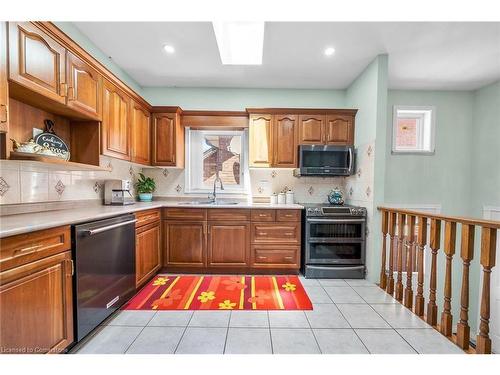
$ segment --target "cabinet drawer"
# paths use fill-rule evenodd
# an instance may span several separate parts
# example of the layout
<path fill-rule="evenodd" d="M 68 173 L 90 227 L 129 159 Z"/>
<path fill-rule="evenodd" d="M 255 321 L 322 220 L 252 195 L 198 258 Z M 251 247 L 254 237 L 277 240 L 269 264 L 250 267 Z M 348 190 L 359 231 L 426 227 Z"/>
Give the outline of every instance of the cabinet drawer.
<path fill-rule="evenodd" d="M 276 211 L 272 209 L 252 209 L 251 212 L 251 219 L 252 221 L 261 222 L 274 222 L 275 220 L 276 214 L 275 216 Z"/>
<path fill-rule="evenodd" d="M 207 209 L 185 208 L 166 208 L 164 211 L 164 218 L 168 220 L 180 220 L 199 221 L 203 221 L 207 219 Z"/>
<path fill-rule="evenodd" d="M 135 226 L 137 228 L 160 220 L 161 214 L 160 216 L 160 211 L 159 209 L 156 209 L 152 210 L 148 210 L 137 212 L 135 214 L 137 221 Z"/>
<path fill-rule="evenodd" d="M 246 209 L 208 209 L 208 220 L 211 221 L 250 221 L 250 210 Z"/>
<path fill-rule="evenodd" d="M 289 210 L 283 209 L 281 210 L 277 210 L 276 217 L 276 221 L 281 222 L 296 222 L 301 220 L 301 210 Z"/>
<path fill-rule="evenodd" d="M 300 244 L 300 223 L 280 224 L 266 224 L 254 223 L 252 226 L 252 243 L 281 243 Z"/>
<path fill-rule="evenodd" d="M 64 226 L 55 228 L 28 233 L 0 239 L 0 269 L 5 270 L 32 262 L 48 256 L 57 254 L 71 249 L 71 235 L 70 226 Z"/>
<path fill-rule="evenodd" d="M 274 246 L 270 245 L 264 246 L 256 246 L 258 245 L 252 247 L 251 267 L 260 268 L 277 268 L 299 268 L 299 259 L 300 247 L 292 246 Z"/>

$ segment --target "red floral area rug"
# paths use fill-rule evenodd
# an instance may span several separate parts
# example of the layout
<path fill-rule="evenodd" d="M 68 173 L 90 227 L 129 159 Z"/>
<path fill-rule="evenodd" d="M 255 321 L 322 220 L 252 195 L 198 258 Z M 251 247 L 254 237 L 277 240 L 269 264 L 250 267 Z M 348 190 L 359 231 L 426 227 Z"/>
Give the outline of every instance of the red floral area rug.
<path fill-rule="evenodd" d="M 158 275 L 151 281 L 124 306 L 123 310 L 312 310 L 312 304 L 297 276 L 230 276 Z"/>

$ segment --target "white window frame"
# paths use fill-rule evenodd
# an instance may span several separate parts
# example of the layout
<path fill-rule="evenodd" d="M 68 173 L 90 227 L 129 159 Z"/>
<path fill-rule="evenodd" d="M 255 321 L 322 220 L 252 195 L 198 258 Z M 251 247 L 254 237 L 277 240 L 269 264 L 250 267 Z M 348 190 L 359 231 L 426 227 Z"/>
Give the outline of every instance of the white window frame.
<path fill-rule="evenodd" d="M 418 106 L 398 105 L 394 105 L 393 108 L 392 144 L 392 154 L 408 154 L 431 155 L 435 153 L 435 126 L 436 108 L 433 106 Z M 407 112 L 404 118 L 413 118 L 417 119 L 417 148 L 407 148 L 397 147 L 396 141 L 397 137 L 398 119 L 398 113 Z M 426 134 L 431 138 L 426 141 L 425 138 Z M 429 126 L 429 130 L 425 128 Z M 428 145 L 426 148 L 426 142 Z"/>
<path fill-rule="evenodd" d="M 185 127 L 185 157 L 186 161 L 185 172 L 185 193 L 190 194 L 209 194 L 213 192 L 213 187 L 202 188 L 198 186 L 194 180 L 195 173 L 203 173 L 202 166 L 193 166 L 194 161 L 193 156 L 194 152 L 191 143 L 191 139 L 194 132 L 201 132 L 204 134 L 231 135 L 236 133 L 241 136 L 241 146 L 242 148 L 240 157 L 241 175 L 240 180 L 241 182 L 239 187 L 224 185 L 224 190 L 219 189 L 217 185 L 217 195 L 237 195 L 248 194 L 248 190 L 250 185 L 249 180 L 248 155 L 248 129 L 234 130 L 216 130 L 212 129 L 208 130 L 198 129 L 192 129 L 189 127 Z M 193 167 L 199 170 L 195 171 L 194 172 Z"/>

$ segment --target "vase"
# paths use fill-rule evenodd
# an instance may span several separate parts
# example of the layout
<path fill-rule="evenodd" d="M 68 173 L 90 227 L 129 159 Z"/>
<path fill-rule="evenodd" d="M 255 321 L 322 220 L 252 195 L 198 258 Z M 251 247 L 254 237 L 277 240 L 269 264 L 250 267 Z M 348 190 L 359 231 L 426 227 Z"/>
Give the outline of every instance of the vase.
<path fill-rule="evenodd" d="M 139 196 L 139 200 L 142 202 L 151 202 L 152 200 L 152 193 L 140 193 Z"/>

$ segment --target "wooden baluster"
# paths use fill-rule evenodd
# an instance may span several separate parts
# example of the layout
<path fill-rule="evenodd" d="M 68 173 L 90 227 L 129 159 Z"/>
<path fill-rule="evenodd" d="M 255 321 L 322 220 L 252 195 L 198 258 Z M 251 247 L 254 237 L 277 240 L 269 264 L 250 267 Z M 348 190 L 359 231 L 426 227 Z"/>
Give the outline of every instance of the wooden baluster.
<path fill-rule="evenodd" d="M 387 284 L 387 288 L 386 290 L 388 294 L 393 295 L 394 291 L 394 279 L 393 275 L 394 271 L 394 245 L 396 221 L 396 216 L 397 216 L 395 212 L 389 212 L 389 226 L 388 231 L 390 240 L 389 247 L 390 245 L 389 262 L 389 271 Z"/>
<path fill-rule="evenodd" d="M 417 263 L 418 273 L 417 292 L 415 300 L 415 313 L 419 316 L 424 316 L 424 308 L 425 300 L 423 296 L 424 270 L 424 249 L 426 244 L 427 238 L 427 217 L 420 216 L 418 220 L 417 248 L 418 254 Z"/>
<path fill-rule="evenodd" d="M 461 292 L 461 301 L 460 320 L 457 326 L 457 335 L 456 342 L 458 346 L 465 350 L 469 349 L 470 335 L 470 328 L 468 324 L 469 293 L 469 266 L 473 258 L 475 229 L 474 225 L 462 224 L 461 237 L 461 257 L 463 261 L 462 281 Z"/>
<path fill-rule="evenodd" d="M 441 317 L 441 324 L 440 331 L 445 336 L 451 336 L 452 332 L 451 295 L 452 297 L 452 258 L 455 252 L 456 236 L 456 222 L 445 221 L 444 252 L 446 256 L 445 284 L 444 289 L 444 300 L 443 311 Z"/>
<path fill-rule="evenodd" d="M 440 246 L 441 225 L 441 221 L 433 218 L 431 221 L 430 246 L 432 255 L 431 261 L 430 288 L 429 301 L 427 305 L 427 323 L 433 326 L 437 325 L 437 307 L 436 303 L 437 267 L 437 253 Z"/>
<path fill-rule="evenodd" d="M 490 300 L 490 282 L 491 270 L 495 265 L 497 229 L 483 227 L 481 233 L 481 251 L 480 262 L 483 267 L 483 279 L 481 301 L 479 333 L 477 336 L 476 347 L 476 353 L 483 354 L 491 354 L 491 340 L 489 336 Z"/>
<path fill-rule="evenodd" d="M 403 244 L 403 236 L 404 232 L 405 220 L 406 214 L 398 214 L 398 222 L 397 245 L 397 279 L 395 293 L 395 297 L 399 302 L 403 302 L 403 294 L 402 273 L 402 264 L 403 258 L 402 260 Z"/>
<path fill-rule="evenodd" d="M 388 227 L 388 219 L 389 213 L 386 211 L 382 211 L 382 253 L 381 265 L 380 276 L 380 285 L 379 283 L 380 288 L 385 289 L 387 286 L 386 262 L 386 246 Z"/>
<path fill-rule="evenodd" d="M 407 278 L 405 291 L 404 298 L 404 304 L 407 308 L 412 309 L 413 305 L 413 292 L 412 288 L 413 266 L 413 253 L 415 242 L 415 216 L 407 216 L 407 251 L 406 266 Z"/>

